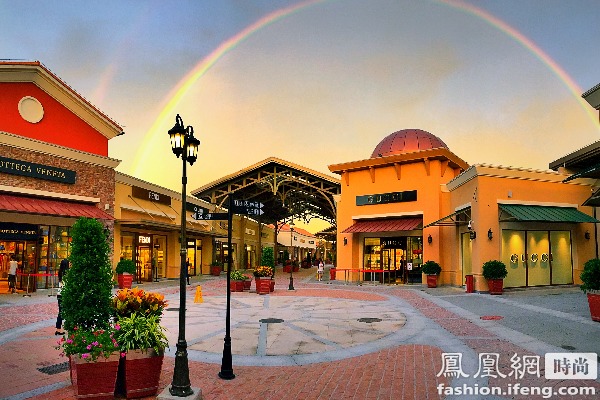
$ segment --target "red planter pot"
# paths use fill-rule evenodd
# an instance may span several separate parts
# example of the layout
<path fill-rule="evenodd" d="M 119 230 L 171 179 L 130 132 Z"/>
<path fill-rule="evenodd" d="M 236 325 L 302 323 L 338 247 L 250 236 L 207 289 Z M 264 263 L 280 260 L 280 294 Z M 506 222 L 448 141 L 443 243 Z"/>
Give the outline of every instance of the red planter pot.
<path fill-rule="evenodd" d="M 239 281 L 234 280 L 230 281 L 230 291 L 233 292 L 243 292 L 244 288 L 244 281 Z"/>
<path fill-rule="evenodd" d="M 117 277 L 118 285 L 120 289 L 126 288 L 131 289 L 134 275 L 130 274 L 118 274 Z"/>
<path fill-rule="evenodd" d="M 125 357 L 121 358 L 117 391 L 125 395 L 127 399 L 153 396 L 158 392 L 158 388 L 164 356 L 163 354 L 158 354 L 152 349 L 148 349 L 147 351 L 135 350 L 128 351 Z"/>
<path fill-rule="evenodd" d="M 270 291 L 271 283 L 271 278 L 266 278 L 256 277 L 256 290 L 257 294 L 268 294 L 271 290 Z"/>
<path fill-rule="evenodd" d="M 487 279 L 489 289 L 489 293 L 493 295 L 502 295 L 503 291 L 503 279 L 489 279 L 488 281 Z"/>
<path fill-rule="evenodd" d="M 587 293 L 588 302 L 591 316 L 592 320 L 595 321 L 600 322 L 600 294 L 598 293 Z"/>
<path fill-rule="evenodd" d="M 116 353 L 107 358 L 101 357 L 96 361 L 90 362 L 86 361 L 78 356 L 69 356 L 71 381 L 74 388 L 76 398 L 80 398 L 100 400 L 103 399 L 109 400 L 114 398 L 115 387 L 118 373 L 120 355 Z"/>
<path fill-rule="evenodd" d="M 427 284 L 428 288 L 435 288 L 437 287 L 437 283 L 438 275 L 427 275 Z"/>
<path fill-rule="evenodd" d="M 212 266 L 210 267 L 211 275 L 216 276 L 220 276 L 222 268 L 223 267 L 217 266 Z"/>
<path fill-rule="evenodd" d="M 251 284 L 252 280 L 250 279 L 245 279 L 247 280 L 243 281 L 243 290 L 245 290 L 249 291 L 251 288 Z"/>
<path fill-rule="evenodd" d="M 292 272 L 292 267 L 291 265 L 287 265 L 283 267 L 283 271 L 284 273 L 288 273 Z"/>

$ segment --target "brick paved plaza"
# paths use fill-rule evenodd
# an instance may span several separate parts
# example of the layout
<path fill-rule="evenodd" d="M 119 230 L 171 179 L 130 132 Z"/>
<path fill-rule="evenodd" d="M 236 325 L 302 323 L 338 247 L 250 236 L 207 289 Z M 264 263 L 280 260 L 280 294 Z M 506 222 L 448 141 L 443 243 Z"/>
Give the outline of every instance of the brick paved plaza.
<path fill-rule="evenodd" d="M 483 387 L 514 385 L 518 382 L 521 386 L 592 387 L 600 394 L 599 380 L 552 381 L 544 379 L 543 355 L 547 352 L 600 352 L 600 324 L 590 320 L 584 295 L 577 288 L 569 287 L 507 292 L 502 296 L 464 293 L 464 289 L 447 287 L 428 289 L 421 285 L 387 286 L 346 284 L 342 282 L 315 282 L 315 268 L 294 273 L 295 291 L 288 291 L 289 275 L 277 271 L 275 292 L 258 297 L 253 288 L 250 293 L 232 293 L 232 348 L 235 379 L 226 382 L 217 377 L 220 367 L 225 324 L 225 277 L 195 277 L 188 288 L 186 338 L 188 342 L 191 386 L 201 388 L 204 399 L 416 399 L 465 398 L 438 394 L 438 387 L 469 385 Z M 30 297 L 15 295 L 0 295 L 0 366 L 5 384 L 0 386 L 0 398 L 19 399 L 74 399 L 68 369 L 51 375 L 39 370 L 66 362 L 53 347 L 57 339 L 54 333 L 57 299 L 41 291 Z M 162 321 L 169 330 L 170 348 L 165 358 L 160 385 L 160 392 L 172 381 L 174 353 L 177 334 L 177 312 L 166 311 Z M 510 359 L 515 356 L 541 356 L 541 378 L 531 374 L 515 378 L 515 364 Z M 442 353 L 462 354 L 462 369 L 469 377 L 453 378 L 438 373 L 443 370 Z M 164 293 L 170 302 L 169 307 L 178 307 L 178 280 L 141 284 L 144 289 Z M 498 353 L 497 373 L 507 376 L 476 376 L 480 353 Z M 204 303 L 193 303 L 197 285 L 202 287 Z M 542 396 L 481 396 L 472 398 L 542 398 Z M 281 323 L 261 324 L 262 317 L 283 319 Z M 553 398 L 594 398 L 587 396 L 552 397 Z M 502 318 L 489 320 L 480 317 Z"/>

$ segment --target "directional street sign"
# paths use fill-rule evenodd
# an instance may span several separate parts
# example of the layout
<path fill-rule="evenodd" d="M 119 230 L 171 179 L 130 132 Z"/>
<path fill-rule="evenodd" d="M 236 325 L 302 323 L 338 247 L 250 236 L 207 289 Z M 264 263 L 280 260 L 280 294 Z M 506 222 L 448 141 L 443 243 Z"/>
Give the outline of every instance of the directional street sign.
<path fill-rule="evenodd" d="M 228 218 L 228 213 L 193 213 L 191 218 L 198 220 L 227 220 Z"/>
<path fill-rule="evenodd" d="M 261 215 L 265 212 L 262 210 L 263 204 L 257 201 L 239 200 L 234 199 L 233 202 L 232 212 L 239 214 L 244 214 L 246 215 L 257 216 Z"/>

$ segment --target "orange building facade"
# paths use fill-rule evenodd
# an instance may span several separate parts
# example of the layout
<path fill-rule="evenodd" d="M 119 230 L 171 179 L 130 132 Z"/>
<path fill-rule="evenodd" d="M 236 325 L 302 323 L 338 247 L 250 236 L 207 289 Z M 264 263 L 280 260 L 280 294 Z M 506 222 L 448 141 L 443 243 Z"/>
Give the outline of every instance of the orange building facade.
<path fill-rule="evenodd" d="M 442 266 L 439 284 L 464 286 L 466 275 L 474 275 L 475 291 L 488 291 L 487 283 L 481 274 L 483 262 L 494 259 L 503 260 L 509 272 L 504 282 L 505 287 L 528 287 L 580 283 L 579 276 L 584 262 L 595 256 L 596 242 L 592 207 L 579 206 L 588 198 L 595 179 L 578 179 L 568 183 L 562 182 L 568 175 L 553 171 L 541 171 L 485 165 L 469 165 L 450 151 L 441 139 L 425 131 L 411 129 L 396 132 L 383 139 L 369 159 L 328 166 L 331 171 L 341 175 L 342 192 L 337 205 L 337 279 L 402 284 L 421 283 L 423 278 L 419 268 L 424 261 L 433 260 Z"/>

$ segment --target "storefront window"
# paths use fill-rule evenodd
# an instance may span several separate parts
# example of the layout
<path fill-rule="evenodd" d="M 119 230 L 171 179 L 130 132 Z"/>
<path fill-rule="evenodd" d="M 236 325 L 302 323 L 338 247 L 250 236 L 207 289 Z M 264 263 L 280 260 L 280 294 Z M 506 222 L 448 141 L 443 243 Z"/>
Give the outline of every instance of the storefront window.
<path fill-rule="evenodd" d="M 154 253 L 153 258 L 155 265 L 155 273 L 158 278 L 162 278 L 166 276 L 166 266 L 165 262 L 166 258 L 166 244 L 167 238 L 164 236 L 154 235 Z"/>
<path fill-rule="evenodd" d="M 398 236 L 400 237 L 372 238 L 364 238 L 363 265 L 361 279 L 367 281 L 378 281 L 382 283 L 415 283 L 421 281 L 421 276 L 420 267 L 422 263 L 422 238 L 416 237 Z"/>

